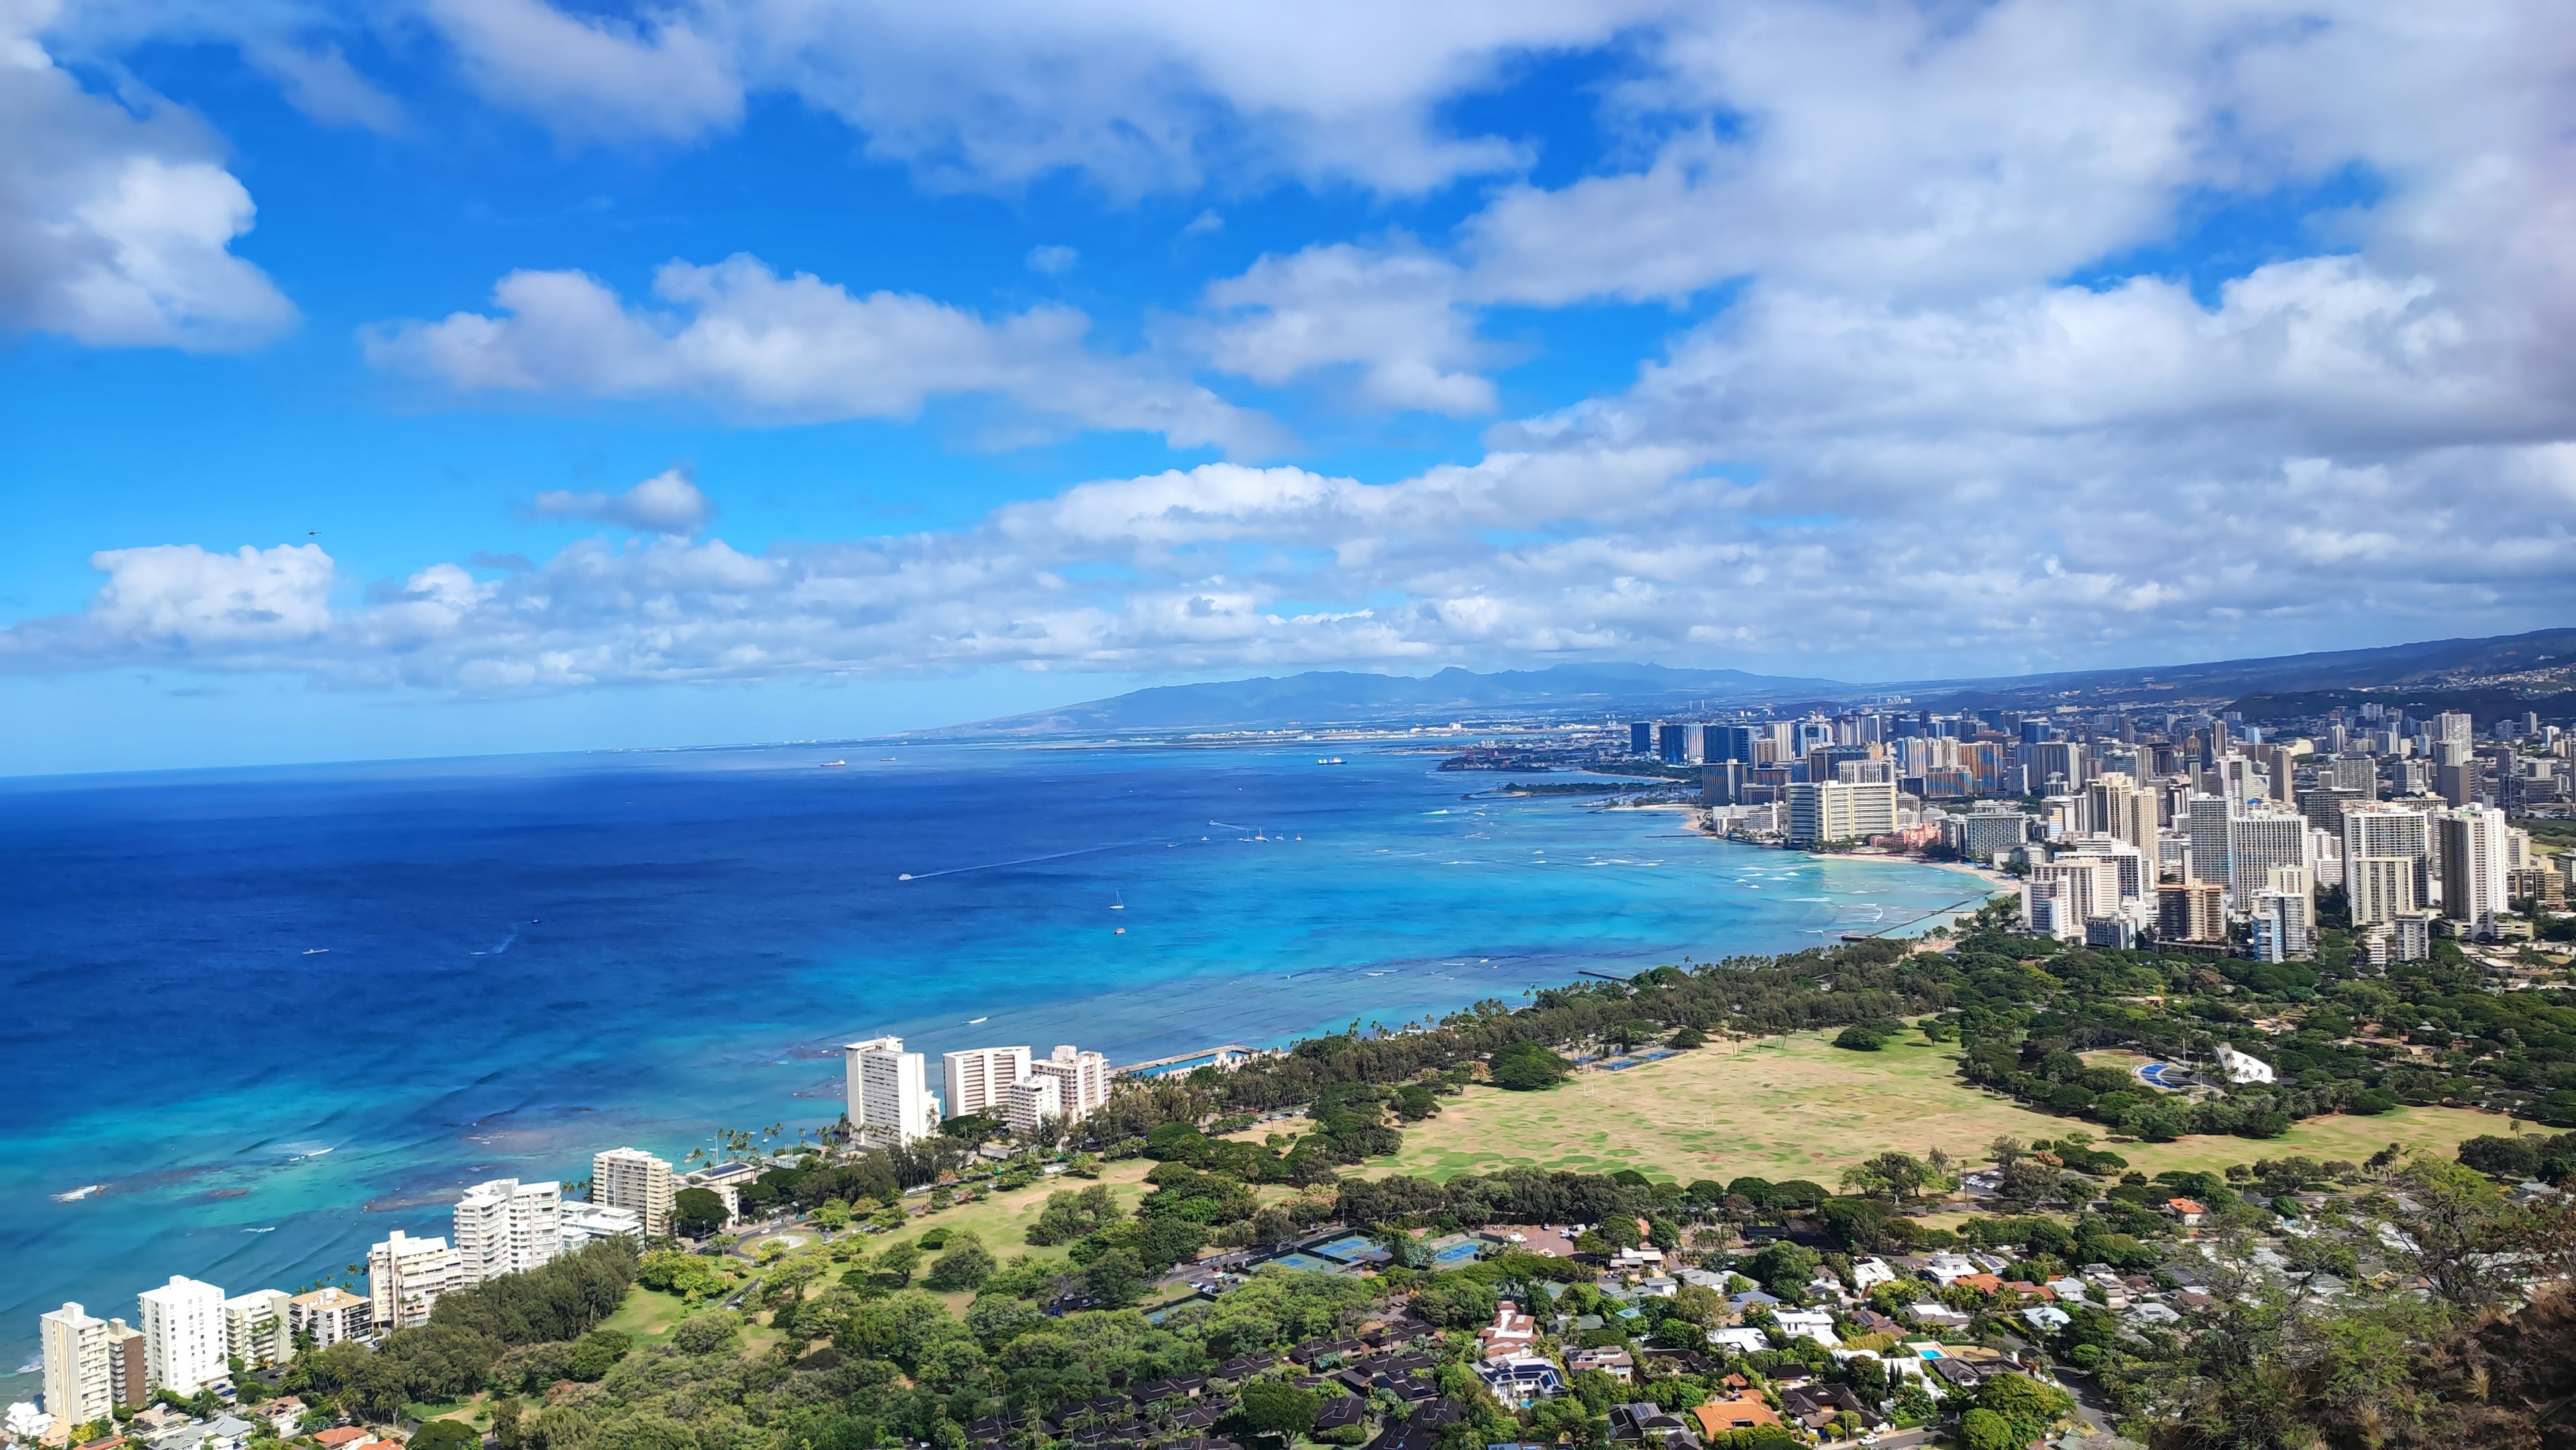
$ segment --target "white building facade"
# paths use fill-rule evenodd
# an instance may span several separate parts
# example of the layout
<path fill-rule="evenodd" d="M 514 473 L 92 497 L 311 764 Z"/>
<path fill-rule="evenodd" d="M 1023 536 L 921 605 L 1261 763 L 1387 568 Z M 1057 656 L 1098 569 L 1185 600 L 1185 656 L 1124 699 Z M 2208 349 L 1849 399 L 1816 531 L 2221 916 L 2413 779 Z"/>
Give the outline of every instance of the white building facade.
<path fill-rule="evenodd" d="M 211 1383 L 225 1378 L 228 1372 L 224 1291 L 214 1285 L 174 1275 L 167 1284 L 139 1295 L 139 1327 L 144 1338 L 148 1386 L 186 1396 Z"/>
<path fill-rule="evenodd" d="M 653 1237 L 669 1237 L 677 1185 L 672 1164 L 649 1153 L 627 1146 L 599 1153 L 594 1157 L 590 1201 L 594 1205 L 631 1211 L 637 1215 L 643 1233 Z"/>
<path fill-rule="evenodd" d="M 1031 1050 L 1027 1045 L 977 1048 L 943 1053 L 944 1112 L 951 1117 L 985 1114 L 1000 1118 L 1009 1089 L 1030 1075 Z"/>
<path fill-rule="evenodd" d="M 428 1322 L 430 1310 L 441 1295 L 462 1285 L 461 1257 L 443 1237 L 414 1238 L 397 1229 L 370 1249 L 368 1263 L 371 1307 L 374 1325 L 382 1329 L 417 1327 Z"/>
<path fill-rule="evenodd" d="M 561 1252 L 559 1217 L 561 1186 L 557 1181 L 531 1182 L 506 1177 L 473 1186 L 454 1209 L 454 1246 L 458 1260 L 454 1287 L 469 1287 L 506 1274 L 526 1272 L 552 1260 Z"/>
<path fill-rule="evenodd" d="M 941 1115 L 939 1105 L 927 1088 L 924 1054 L 905 1051 L 900 1036 L 884 1036 L 844 1045 L 849 1100 L 848 1115 L 854 1133 L 865 1143 L 911 1143 L 936 1134 Z"/>

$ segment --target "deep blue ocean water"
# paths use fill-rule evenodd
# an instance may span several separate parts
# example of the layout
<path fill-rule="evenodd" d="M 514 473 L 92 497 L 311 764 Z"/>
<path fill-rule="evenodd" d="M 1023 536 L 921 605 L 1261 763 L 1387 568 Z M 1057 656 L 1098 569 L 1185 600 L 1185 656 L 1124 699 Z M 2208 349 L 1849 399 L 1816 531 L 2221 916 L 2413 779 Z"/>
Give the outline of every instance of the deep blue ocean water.
<path fill-rule="evenodd" d="M 629 1143 L 677 1157 L 721 1127 L 825 1125 L 842 1107 L 837 1043 L 890 1030 L 933 1055 L 985 1043 L 1077 1043 L 1125 1063 L 1230 1042 L 1267 1043 L 1356 1020 L 1393 1025 L 1597 971 L 1814 945 L 1840 931 L 1906 920 L 1977 893 L 1960 875 L 1901 863 L 1817 859 L 1707 840 L 1672 811 L 1606 810 L 1568 799 L 1464 799 L 1493 776 L 1436 772 L 1439 755 L 1335 744 L 1344 765 L 1318 765 L 1316 748 L 928 746 L 739 749 L 0 781 L 0 1139 L 0 1393 L 30 1395 L 37 1314 L 67 1299 L 131 1318 L 134 1294 L 180 1272 L 239 1291 L 335 1277 L 391 1228 L 440 1234 L 457 1188 L 494 1175 L 581 1178 L 592 1151 Z"/>

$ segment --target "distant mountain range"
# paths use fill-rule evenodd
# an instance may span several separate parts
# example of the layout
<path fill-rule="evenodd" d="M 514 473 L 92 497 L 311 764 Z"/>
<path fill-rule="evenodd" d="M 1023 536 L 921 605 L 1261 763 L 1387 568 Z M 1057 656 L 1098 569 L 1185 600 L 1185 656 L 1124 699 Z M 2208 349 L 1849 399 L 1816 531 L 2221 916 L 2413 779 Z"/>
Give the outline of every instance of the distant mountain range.
<path fill-rule="evenodd" d="M 2532 673 L 2576 683 L 2576 628 L 2505 637 L 2450 640 L 2259 659 L 2003 677 L 1870 683 L 1622 663 L 1556 665 L 1546 669 L 1480 673 L 1452 667 L 1426 677 L 1322 670 L 1285 677 L 1154 687 L 1095 701 L 957 726 L 932 734 L 984 736 L 1091 735 L 1199 730 L 1373 726 L 1506 717 L 1544 718 L 1669 713 L 1703 707 L 1832 705 L 1901 696 L 1933 709 L 2255 698 L 2310 708 L 2341 692 L 2402 687 L 2413 697 L 2476 696 L 2490 714 L 2504 701 L 2550 692 L 2544 680 L 2498 681 L 2494 677 Z M 2553 700 L 2562 715 L 2576 694 Z"/>

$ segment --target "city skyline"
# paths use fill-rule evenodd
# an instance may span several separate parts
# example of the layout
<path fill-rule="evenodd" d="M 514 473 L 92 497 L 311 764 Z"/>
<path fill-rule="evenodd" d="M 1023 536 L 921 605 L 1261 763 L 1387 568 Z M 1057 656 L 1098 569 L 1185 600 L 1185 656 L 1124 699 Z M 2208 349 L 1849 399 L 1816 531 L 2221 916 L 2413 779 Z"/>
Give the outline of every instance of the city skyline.
<path fill-rule="evenodd" d="M 2234 657 L 2533 629 L 2568 619 L 2570 273 L 2550 226 L 2567 193 L 2569 27 L 2546 6 L 2362 7 L 2294 26 L 2267 4 L 2216 5 L 2155 22 L 2008 3 L 1950 19 L 1909 7 L 1696 9 L 1648 4 L 1219 24 L 1119 6 L 1023 17 L 999 39 L 949 16 L 808 18 L 715 0 L 645 13 L 461 0 L 409 10 L 49 6 L 12 13 L 0 87 L 49 147 L 0 190 L 0 375 L 19 505 L 0 555 L 0 680 L 16 756 L 67 769 L 864 735 L 1093 699 L 1143 684 L 1333 667 L 1418 672 L 1616 658 L 1870 679 Z"/>

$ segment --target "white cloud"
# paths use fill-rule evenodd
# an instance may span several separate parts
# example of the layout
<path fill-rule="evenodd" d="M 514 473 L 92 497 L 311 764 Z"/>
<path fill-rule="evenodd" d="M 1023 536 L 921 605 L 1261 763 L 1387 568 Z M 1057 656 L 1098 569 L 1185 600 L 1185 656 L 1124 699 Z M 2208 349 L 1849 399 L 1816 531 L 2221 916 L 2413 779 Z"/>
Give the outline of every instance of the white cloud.
<path fill-rule="evenodd" d="M 149 98 L 139 113 L 83 90 L 36 39 L 50 6 L 0 8 L 0 154 L 0 327 L 57 332 L 95 346 L 164 346 L 195 350 L 237 349 L 263 343 L 294 323 L 295 310 L 258 268 L 227 250 L 253 223 L 250 193 L 216 159 L 216 147 L 191 118 Z"/>
<path fill-rule="evenodd" d="M 310 117 L 327 124 L 354 126 L 384 134 L 396 134 L 407 128 L 407 117 L 400 102 L 361 75 L 348 61 L 338 45 L 326 43 L 308 48 L 276 38 L 260 37 L 244 42 L 243 54 L 257 68 L 277 81 L 290 103 Z"/>
<path fill-rule="evenodd" d="M 105 551 L 92 555 L 91 564 L 109 575 L 88 617 L 101 636 L 150 648 L 207 649 L 272 645 L 315 638 L 330 627 L 329 596 L 337 580 L 332 562 L 317 545 L 243 547 L 235 554 L 211 553 L 195 545 L 167 545 Z"/>
<path fill-rule="evenodd" d="M 460 312 L 437 322 L 406 322 L 368 330 L 364 342 L 371 362 L 436 377 L 460 389 L 539 392 L 610 398 L 673 396 L 699 399 L 755 420 L 810 421 L 859 417 L 908 418 L 933 398 L 964 395 L 1000 397 L 1031 413 L 1063 417 L 1090 427 L 1158 432 L 1176 447 L 1214 446 L 1236 451 L 1275 447 L 1276 431 L 1259 415 L 1236 408 L 1195 384 L 1160 374 L 1145 360 L 1104 357 L 1083 346 L 1089 319 L 1071 307 L 1041 306 L 993 322 L 918 295 L 882 291 L 859 296 L 805 273 L 783 278 L 752 257 L 738 255 L 711 267 L 672 262 L 658 271 L 653 290 L 670 312 L 630 307 L 602 282 L 578 272 L 513 272 L 494 288 L 495 315 Z"/>
<path fill-rule="evenodd" d="M 1463 416 L 1492 412 L 1498 402 L 1492 382 L 1474 372 L 1494 351 L 1477 339 L 1473 317 L 1459 304 L 1459 269 L 1398 234 L 1377 250 L 1342 244 L 1309 248 L 1288 257 L 1264 256 L 1242 275 L 1210 284 L 1204 301 L 1217 320 L 1207 346 L 1217 368 L 1273 386 L 1323 369 L 1354 368 L 1356 394 L 1371 405 Z"/>
<path fill-rule="evenodd" d="M 1072 269 L 1077 263 L 1079 254 L 1075 248 L 1062 245 L 1041 245 L 1031 249 L 1026 258 L 1027 264 L 1031 269 L 1047 275 L 1060 275 Z"/>
<path fill-rule="evenodd" d="M 547 517 L 595 520 L 639 531 L 686 537 L 700 532 L 713 520 L 713 506 L 684 471 L 673 468 L 644 481 L 619 495 L 551 490 L 538 493 L 533 501 L 534 512 Z"/>
<path fill-rule="evenodd" d="M 427 15 L 454 47 L 468 77 L 489 95 L 506 99 L 543 117 L 557 131 L 573 139 L 686 141 L 735 125 L 743 112 L 743 90 L 735 71 L 737 60 L 720 37 L 679 11 L 662 10 L 637 23 L 569 15 L 540 0 L 426 0 Z M 710 16 L 713 26 L 723 27 L 722 16 Z"/>
<path fill-rule="evenodd" d="M 1410 192 L 1522 164 L 1523 152 L 1497 137 L 1451 134 L 1436 114 L 1441 102 L 1526 54 L 1600 45 L 1661 4 L 1622 0 L 1578 6 L 1517 0 L 1462 7 L 1406 7 L 1338 0 L 1288 9 L 1207 6 L 1163 0 L 1072 6 L 1017 0 L 963 9 L 864 0 L 827 5 L 805 0 L 699 0 L 660 7 L 634 25 L 575 19 L 536 0 L 430 0 L 430 15 L 463 57 L 469 78 L 493 101 L 526 109 L 575 139 L 690 139 L 736 123 L 745 91 L 785 92 L 854 126 L 872 155 L 906 164 L 935 185 L 1014 188 L 1052 172 L 1080 172 L 1119 194 L 1296 177 Z"/>

